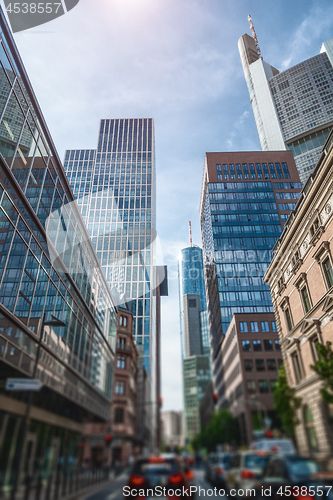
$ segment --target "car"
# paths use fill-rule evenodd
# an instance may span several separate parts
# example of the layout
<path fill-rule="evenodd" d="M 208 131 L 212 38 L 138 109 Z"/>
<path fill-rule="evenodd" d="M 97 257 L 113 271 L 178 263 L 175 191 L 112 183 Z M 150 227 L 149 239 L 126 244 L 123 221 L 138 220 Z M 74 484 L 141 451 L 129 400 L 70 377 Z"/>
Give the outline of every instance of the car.
<path fill-rule="evenodd" d="M 175 456 L 152 456 L 139 459 L 134 463 L 127 485 L 124 489 L 124 496 L 132 500 L 140 497 L 140 499 L 157 497 L 160 499 L 166 498 L 161 489 L 165 487 L 166 490 L 173 490 L 180 489 L 183 493 L 184 488 L 190 495 L 184 494 L 184 498 L 189 497 L 194 498 L 194 493 L 191 494 L 190 487 L 193 479 L 189 472 L 183 468 L 180 460 Z M 180 500 L 183 496 L 177 496 Z"/>
<path fill-rule="evenodd" d="M 227 471 L 229 470 L 231 461 L 232 455 L 231 453 L 220 453 L 217 457 L 217 462 L 212 468 L 212 484 L 218 488 L 226 490 L 227 485 L 226 480 Z"/>
<path fill-rule="evenodd" d="M 218 459 L 218 454 L 216 453 L 210 453 L 205 462 L 204 469 L 204 477 L 207 482 L 212 483 L 214 475 L 214 468 L 217 463 Z"/>
<path fill-rule="evenodd" d="M 268 438 L 266 439 L 260 439 L 251 443 L 250 448 L 251 450 L 260 451 L 264 451 L 282 455 L 288 455 L 297 454 L 293 443 L 291 439 L 280 439 Z"/>
<path fill-rule="evenodd" d="M 261 477 L 270 455 L 265 452 L 245 451 L 240 452 L 237 452 L 231 457 L 230 466 L 226 473 L 226 484 L 228 490 L 234 489 L 239 490 L 239 489 L 248 490 L 252 489 L 256 484 L 257 480 Z"/>
<path fill-rule="evenodd" d="M 328 498 L 332 499 L 333 481 L 333 473 L 324 472 L 321 466 L 313 459 L 295 455 L 272 455 L 269 459 L 263 472 L 262 479 L 256 484 L 256 498 L 262 498 L 269 496 L 272 500 L 284 498 L 286 496 L 290 496 L 294 499 L 302 500 L 319 499 L 319 497 Z"/>

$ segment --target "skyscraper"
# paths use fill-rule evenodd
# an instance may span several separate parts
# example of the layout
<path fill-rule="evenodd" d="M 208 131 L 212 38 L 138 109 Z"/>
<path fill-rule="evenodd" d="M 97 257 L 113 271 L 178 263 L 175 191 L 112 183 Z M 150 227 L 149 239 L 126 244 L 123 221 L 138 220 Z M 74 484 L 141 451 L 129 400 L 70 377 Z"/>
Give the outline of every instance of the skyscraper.
<path fill-rule="evenodd" d="M 154 241 L 156 234 L 154 133 L 153 119 L 101 119 L 98 137 L 98 145 L 96 150 L 67 150 L 65 154 L 64 168 L 74 193 L 111 290 L 119 297 L 119 302 L 130 301 L 134 319 L 133 334 L 138 348 L 142 350 L 144 365 L 149 375 L 153 371 L 155 339 L 155 313 L 156 309 L 154 291 Z"/>
<path fill-rule="evenodd" d="M 159 358 L 156 354 L 156 316 L 158 304 L 156 300 L 161 295 L 155 293 L 156 288 L 163 279 L 161 273 L 156 271 L 155 257 L 156 222 L 155 183 L 154 128 L 153 119 L 101 119 L 96 150 L 67 150 L 65 154 L 64 167 L 98 256 L 108 283 L 118 304 L 128 302 L 133 316 L 133 334 L 141 360 L 149 377 L 151 401 L 158 399 L 156 392 L 156 382 L 159 378 L 159 368 L 156 364 Z M 151 405 L 146 411 L 155 411 Z"/>
<path fill-rule="evenodd" d="M 179 296 L 180 326 L 182 349 L 184 400 L 184 413 L 186 437 L 191 438 L 200 432 L 200 402 L 211 380 L 210 359 L 209 355 L 210 349 L 206 299 L 204 276 L 202 250 L 195 245 L 181 250 L 178 263 Z"/>
<path fill-rule="evenodd" d="M 323 43 L 321 53 L 290 68 L 281 72 L 262 59 L 253 27 L 250 23 L 254 37 L 245 34 L 239 39 L 238 46 L 258 132 L 262 150 L 292 150 L 301 181 L 303 184 L 318 161 L 322 147 L 326 140 L 333 123 L 333 39 Z"/>
<path fill-rule="evenodd" d="M 235 313 L 272 313 L 273 309 L 269 289 L 262 278 L 272 258 L 271 251 L 291 210 L 295 207 L 301 189 L 301 185 L 293 157 L 291 151 L 271 152 L 260 152 L 206 153 L 200 211 L 209 322 L 210 328 L 212 355 L 214 359 L 219 349 L 222 337 Z"/>

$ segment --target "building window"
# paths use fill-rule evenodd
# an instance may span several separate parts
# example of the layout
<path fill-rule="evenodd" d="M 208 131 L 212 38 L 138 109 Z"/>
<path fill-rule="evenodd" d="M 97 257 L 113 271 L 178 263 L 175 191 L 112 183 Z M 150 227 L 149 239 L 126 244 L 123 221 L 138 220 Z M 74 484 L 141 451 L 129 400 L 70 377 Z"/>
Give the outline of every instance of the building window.
<path fill-rule="evenodd" d="M 126 368 L 126 358 L 123 356 L 118 356 L 117 359 L 117 368 L 124 369 Z"/>
<path fill-rule="evenodd" d="M 271 323 L 272 327 L 272 331 L 275 332 L 279 331 L 277 329 L 277 325 L 276 321 L 272 321 Z"/>
<path fill-rule="evenodd" d="M 189 307 L 191 308 L 195 308 L 197 306 L 196 303 L 196 299 L 189 299 Z"/>
<path fill-rule="evenodd" d="M 259 392 L 262 393 L 267 393 L 269 392 L 268 385 L 268 384 L 267 380 L 259 380 Z"/>
<path fill-rule="evenodd" d="M 267 321 L 262 321 L 261 324 L 261 328 L 262 332 L 267 333 L 270 331 L 269 326 L 269 322 Z"/>
<path fill-rule="evenodd" d="M 265 371 L 265 364 L 263 359 L 257 359 L 255 360 L 256 364 L 256 370 L 259 371 Z"/>
<path fill-rule="evenodd" d="M 250 322 L 250 326 L 251 332 L 257 333 L 258 331 L 259 333 L 259 329 L 258 322 L 256 321 L 252 321 L 254 322 Z"/>
<path fill-rule="evenodd" d="M 333 286 L 333 273 L 331 261 L 329 257 L 328 257 L 323 261 L 322 265 L 327 284 L 329 288 Z"/>
<path fill-rule="evenodd" d="M 126 346 L 126 339 L 121 337 L 118 337 L 117 348 L 122 349 L 124 349 Z"/>
<path fill-rule="evenodd" d="M 307 286 L 305 284 L 300 290 L 301 295 L 302 299 L 303 306 L 305 313 L 309 312 L 311 308 L 311 304 L 308 292 Z"/>
<path fill-rule="evenodd" d="M 292 330 L 293 326 L 290 310 L 289 306 L 284 309 L 284 313 L 287 327 L 288 331 Z"/>
<path fill-rule="evenodd" d="M 127 325 L 127 317 L 125 316 L 120 316 L 119 323 L 120 326 L 122 326 L 126 327 Z"/>
<path fill-rule="evenodd" d="M 242 347 L 243 351 L 248 352 L 252 351 L 251 350 L 251 342 L 248 340 L 243 340 L 242 343 Z"/>
<path fill-rule="evenodd" d="M 245 359 L 244 361 L 244 365 L 245 371 L 252 371 L 254 370 L 253 361 L 252 359 Z"/>
<path fill-rule="evenodd" d="M 274 340 L 275 348 L 276 351 L 281 351 L 281 348 L 279 340 Z"/>
<path fill-rule="evenodd" d="M 257 352 L 262 350 L 261 340 L 253 340 L 253 350 Z"/>
<path fill-rule="evenodd" d="M 276 371 L 276 360 L 274 359 L 267 359 L 267 369 L 270 371 Z"/>
<path fill-rule="evenodd" d="M 308 406 L 304 406 L 304 420 L 307 437 L 308 441 L 308 445 L 311 453 L 319 451 L 318 450 L 317 440 L 316 436 L 314 423 L 312 413 Z"/>
<path fill-rule="evenodd" d="M 265 339 L 264 342 L 264 347 L 265 351 L 273 351 L 273 344 L 272 340 L 269 340 Z"/>
<path fill-rule="evenodd" d="M 240 322 L 239 324 L 240 328 L 240 332 L 243 333 L 247 333 L 248 331 L 248 326 L 247 322 Z"/>
<path fill-rule="evenodd" d="M 270 380 L 271 391 L 274 392 L 275 389 L 277 384 L 277 380 L 273 379 Z"/>
<path fill-rule="evenodd" d="M 115 394 L 118 395 L 124 395 L 125 393 L 125 382 L 121 381 L 117 381 L 116 383 L 115 390 Z"/>
<path fill-rule="evenodd" d="M 309 340 L 311 351 L 314 362 L 318 360 L 319 358 L 318 352 L 317 345 L 319 342 L 318 335 L 313 335 Z"/>
<path fill-rule="evenodd" d="M 119 407 L 117 408 L 115 408 L 114 418 L 114 422 L 117 423 L 123 423 L 124 421 L 124 409 Z"/>
<path fill-rule="evenodd" d="M 302 370 L 301 366 L 300 355 L 298 352 L 294 352 L 291 357 L 292 361 L 293 368 L 294 372 L 294 375 L 296 383 L 298 383 L 301 381 L 302 377 Z"/>
<path fill-rule="evenodd" d="M 256 381 L 254 380 L 247 380 L 246 384 L 247 386 L 247 392 L 252 394 L 255 393 L 256 393 Z"/>

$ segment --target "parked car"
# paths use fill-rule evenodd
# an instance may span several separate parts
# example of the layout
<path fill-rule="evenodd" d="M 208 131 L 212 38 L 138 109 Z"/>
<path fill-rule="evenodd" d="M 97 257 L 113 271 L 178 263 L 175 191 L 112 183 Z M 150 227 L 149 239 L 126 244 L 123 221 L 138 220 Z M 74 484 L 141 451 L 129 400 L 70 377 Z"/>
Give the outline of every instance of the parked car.
<path fill-rule="evenodd" d="M 251 489 L 255 486 L 257 481 L 262 475 L 264 469 L 268 461 L 269 455 L 265 452 L 246 451 L 242 452 L 237 452 L 231 457 L 230 466 L 226 473 L 226 482 L 228 490 L 233 489 Z"/>
<path fill-rule="evenodd" d="M 205 466 L 204 477 L 207 482 L 212 483 L 214 475 L 214 468 L 217 463 L 218 457 L 217 453 L 210 453 L 207 459 L 206 458 Z"/>
<path fill-rule="evenodd" d="M 232 456 L 232 453 L 222 453 L 217 455 L 217 462 L 212 468 L 212 484 L 218 488 L 221 489 L 221 488 L 226 490 L 227 486 L 226 479 L 227 472 L 230 468 L 230 464 Z"/>
<path fill-rule="evenodd" d="M 157 487 L 165 487 L 171 489 L 182 489 L 190 490 L 191 480 L 188 474 L 184 469 L 179 459 L 175 456 L 156 456 L 138 459 L 133 466 L 127 485 L 129 492 L 135 491 L 138 494 L 130 496 L 126 495 L 129 499 L 139 498 L 139 490 L 142 490 L 146 493 L 148 489 L 153 489 Z M 141 500 L 147 496 L 140 495 Z M 161 500 L 164 497 L 159 495 Z M 184 497 L 188 498 L 186 493 Z"/>
<path fill-rule="evenodd" d="M 257 451 L 264 451 L 277 454 L 284 455 L 288 455 L 297 454 L 293 443 L 291 439 L 280 439 L 268 438 L 266 439 L 262 439 L 255 441 L 250 444 L 250 449 Z"/>
<path fill-rule="evenodd" d="M 285 497 L 290 496 L 294 499 L 301 500 L 320 499 L 319 497 L 332 500 L 333 480 L 333 473 L 328 473 L 324 472 L 319 464 L 314 459 L 293 455 L 280 455 L 278 456 L 272 455 L 268 461 L 263 473 L 261 480 L 256 484 L 256 498 L 266 498 L 268 495 L 262 495 L 263 490 L 267 491 L 271 499 L 280 500 Z"/>

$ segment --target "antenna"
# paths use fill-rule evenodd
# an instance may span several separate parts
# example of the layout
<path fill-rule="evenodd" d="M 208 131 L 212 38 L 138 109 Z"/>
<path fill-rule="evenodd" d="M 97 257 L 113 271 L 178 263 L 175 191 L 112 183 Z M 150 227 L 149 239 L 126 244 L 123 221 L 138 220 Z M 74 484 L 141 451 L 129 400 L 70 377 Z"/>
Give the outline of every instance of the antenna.
<path fill-rule="evenodd" d="M 190 243 L 190 247 L 192 247 L 192 234 L 191 225 L 191 221 L 189 221 L 189 233 Z"/>
<path fill-rule="evenodd" d="M 258 55 L 260 59 L 263 59 L 259 45 L 257 37 L 252 20 L 250 13 L 248 16 L 248 19 L 252 35 L 253 38 L 255 43 Z"/>

